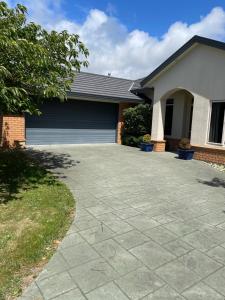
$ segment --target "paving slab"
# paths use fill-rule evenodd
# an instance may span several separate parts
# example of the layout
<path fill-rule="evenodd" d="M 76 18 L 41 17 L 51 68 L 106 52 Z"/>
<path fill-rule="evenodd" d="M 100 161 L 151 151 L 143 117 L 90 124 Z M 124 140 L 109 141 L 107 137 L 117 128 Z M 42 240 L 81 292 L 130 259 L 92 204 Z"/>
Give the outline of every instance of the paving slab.
<path fill-rule="evenodd" d="M 115 232 L 114 232 L 102 223 L 101 224 L 95 227 L 90 228 L 79 232 L 82 237 L 90 244 L 94 244 L 103 241 L 112 237 L 115 236 Z"/>
<path fill-rule="evenodd" d="M 148 295 L 141 300 L 185 300 L 185 298 L 179 294 L 173 289 L 170 286 L 166 285 L 156 291 Z"/>
<path fill-rule="evenodd" d="M 159 223 L 147 215 L 141 214 L 143 215 L 138 215 L 128 219 L 126 219 L 126 222 L 137 229 L 141 231 L 144 231 L 148 229 L 156 227 L 160 225 L 160 223 Z"/>
<path fill-rule="evenodd" d="M 218 262 L 197 250 L 194 250 L 177 259 L 182 263 L 188 268 L 196 273 L 201 277 L 203 278 L 208 276 L 209 275 L 222 267 L 222 264 L 218 263 Z"/>
<path fill-rule="evenodd" d="M 37 284 L 42 294 L 46 300 L 51 299 L 62 294 L 71 290 L 77 287 L 76 285 L 71 278 L 68 272 L 65 272 L 61 273 L 45 279 L 37 281 Z"/>
<path fill-rule="evenodd" d="M 193 250 L 193 247 L 190 245 L 181 240 L 182 239 L 179 239 L 172 241 L 164 245 L 163 247 L 171 252 L 172 254 L 177 256 L 178 257 L 179 257 Z"/>
<path fill-rule="evenodd" d="M 115 281 L 118 286 L 128 295 L 130 299 L 135 300 L 137 300 L 158 289 L 164 285 L 164 282 L 160 279 L 151 271 L 145 267 L 142 267 L 126 275 Z"/>
<path fill-rule="evenodd" d="M 80 289 L 76 289 L 69 291 L 65 293 L 53 298 L 53 299 L 58 300 L 86 300 L 86 299 L 79 290 Z"/>
<path fill-rule="evenodd" d="M 158 226 L 154 228 L 144 231 L 144 235 L 145 234 L 153 240 L 158 243 L 162 245 L 174 240 L 175 240 L 179 237 L 175 234 L 174 234 L 162 226 Z"/>
<path fill-rule="evenodd" d="M 122 247 L 116 242 L 114 240 L 110 239 L 110 240 L 105 241 L 98 244 L 94 245 L 95 250 L 103 257 L 107 260 L 110 265 L 121 275 L 123 275 L 131 271 L 136 269 L 142 265 L 140 261 L 128 251 L 126 250 Z"/>
<path fill-rule="evenodd" d="M 211 288 L 205 284 L 201 282 L 197 284 L 186 290 L 183 294 L 184 297 L 189 300 L 224 300 L 224 297 Z"/>
<path fill-rule="evenodd" d="M 192 247 L 204 252 L 208 251 L 209 249 L 213 248 L 218 245 L 218 242 L 213 238 L 211 238 L 206 234 L 200 231 L 196 231 L 194 232 L 189 234 L 183 237 L 182 240 L 191 245 Z"/>
<path fill-rule="evenodd" d="M 175 256 L 165 249 L 156 243 L 152 241 L 148 241 L 150 242 L 144 243 L 144 244 L 131 249 L 130 252 L 134 255 L 140 260 L 147 266 L 151 269 L 155 269 L 164 264 L 170 261 L 175 259 Z"/>
<path fill-rule="evenodd" d="M 199 281 L 200 281 L 201 277 L 192 271 L 184 265 L 178 261 L 174 261 L 165 265 L 158 269 L 157 268 L 156 274 L 166 282 L 179 293 L 190 287 L 195 283 Z"/>
<path fill-rule="evenodd" d="M 215 290 L 222 294 L 225 298 L 225 267 L 221 269 L 214 273 L 203 281 Z"/>
<path fill-rule="evenodd" d="M 19 300 L 44 300 L 44 298 L 35 282 L 33 283 L 27 288 L 26 292 L 23 296 L 19 297 Z"/>
<path fill-rule="evenodd" d="M 70 269 L 69 272 L 71 276 L 78 285 L 82 290 L 85 294 L 92 290 L 110 281 L 117 278 L 120 275 L 102 258 L 99 259 L 95 260 L 74 268 Z"/>
<path fill-rule="evenodd" d="M 100 256 L 97 253 L 89 244 L 85 243 L 82 243 L 77 245 L 63 249 L 60 249 L 60 251 L 67 263 L 70 267 L 74 267 L 87 262 L 94 259 L 96 259 Z"/>
<path fill-rule="evenodd" d="M 113 238 L 122 246 L 126 249 L 130 249 L 135 247 L 148 241 L 149 241 L 149 238 L 147 236 L 136 230 L 133 230 L 126 233 L 119 235 Z"/>
<path fill-rule="evenodd" d="M 212 249 L 207 252 L 207 255 L 212 258 L 216 261 L 217 261 L 222 264 L 225 265 L 225 248 L 221 247 L 222 246 L 218 246 Z"/>
<path fill-rule="evenodd" d="M 108 284 L 103 286 L 91 292 L 86 295 L 88 300 L 107 300 L 105 299 L 112 300 L 126 300 L 130 299 L 113 283 L 110 283 Z"/>
<path fill-rule="evenodd" d="M 61 176 L 76 198 L 76 215 L 74 221 L 55 254 L 34 282 L 22 295 L 22 300 L 72 299 L 77 300 L 89 299 L 94 300 L 130 299 L 157 300 L 205 300 L 212 299 L 219 300 L 225 298 L 225 239 L 224 188 L 210 185 L 217 179 L 225 182 L 225 174 L 220 172 L 200 161 L 178 161 L 173 153 L 142 153 L 139 149 L 116 145 L 80 145 L 67 147 L 61 146 L 35 148 L 33 151 L 51 152 L 53 159 L 50 170 Z M 79 163 L 64 166 L 65 153 L 72 161 L 79 161 Z"/>
<path fill-rule="evenodd" d="M 68 263 L 66 261 L 60 252 L 59 251 L 55 253 L 46 266 L 43 270 L 39 275 L 39 280 L 41 280 L 52 276 L 58 273 L 62 273 L 62 272 L 67 270 L 69 267 Z"/>

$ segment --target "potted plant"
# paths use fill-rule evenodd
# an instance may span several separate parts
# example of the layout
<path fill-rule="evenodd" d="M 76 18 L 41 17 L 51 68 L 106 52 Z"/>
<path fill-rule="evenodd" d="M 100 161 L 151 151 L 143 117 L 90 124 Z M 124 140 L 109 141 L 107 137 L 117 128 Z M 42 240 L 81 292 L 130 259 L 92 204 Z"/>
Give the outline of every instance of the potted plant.
<path fill-rule="evenodd" d="M 190 140 L 186 138 L 182 138 L 179 143 L 178 152 L 178 157 L 181 159 L 186 160 L 190 160 L 192 159 L 194 154 L 194 150 L 191 149 L 191 147 Z"/>
<path fill-rule="evenodd" d="M 149 152 L 153 151 L 153 147 L 154 145 L 155 144 L 151 143 L 151 136 L 150 134 L 146 134 L 143 136 L 143 140 L 140 144 L 140 147 L 142 151 Z"/>

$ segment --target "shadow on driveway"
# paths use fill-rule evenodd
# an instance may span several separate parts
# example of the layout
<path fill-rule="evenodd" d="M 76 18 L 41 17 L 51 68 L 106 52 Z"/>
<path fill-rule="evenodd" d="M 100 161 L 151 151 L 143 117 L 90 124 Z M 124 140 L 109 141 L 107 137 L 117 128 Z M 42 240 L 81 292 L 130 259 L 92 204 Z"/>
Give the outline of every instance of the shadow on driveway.
<path fill-rule="evenodd" d="M 200 183 L 213 187 L 221 187 L 225 188 L 225 180 L 215 177 L 213 179 L 209 181 L 199 180 L 197 181 Z"/>
<path fill-rule="evenodd" d="M 54 170 L 63 168 L 64 169 L 68 169 L 72 167 L 77 165 L 81 161 L 76 161 L 68 154 L 61 153 L 51 152 L 45 150 L 27 149 L 26 151 L 35 159 L 37 160 L 45 167 L 49 170 Z"/>

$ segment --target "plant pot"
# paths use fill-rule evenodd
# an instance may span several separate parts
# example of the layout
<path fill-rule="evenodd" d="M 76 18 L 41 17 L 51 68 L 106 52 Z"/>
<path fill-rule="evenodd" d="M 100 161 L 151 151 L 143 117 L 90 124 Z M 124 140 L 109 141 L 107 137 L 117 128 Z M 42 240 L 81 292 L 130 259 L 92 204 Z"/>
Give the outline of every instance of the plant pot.
<path fill-rule="evenodd" d="M 153 150 L 154 144 L 152 143 L 146 143 L 142 142 L 141 144 L 140 142 L 140 147 L 142 151 L 148 152 L 152 152 Z"/>
<path fill-rule="evenodd" d="M 179 159 L 188 160 L 189 160 L 193 159 L 194 151 L 195 150 L 187 149 L 178 149 L 178 155 Z"/>

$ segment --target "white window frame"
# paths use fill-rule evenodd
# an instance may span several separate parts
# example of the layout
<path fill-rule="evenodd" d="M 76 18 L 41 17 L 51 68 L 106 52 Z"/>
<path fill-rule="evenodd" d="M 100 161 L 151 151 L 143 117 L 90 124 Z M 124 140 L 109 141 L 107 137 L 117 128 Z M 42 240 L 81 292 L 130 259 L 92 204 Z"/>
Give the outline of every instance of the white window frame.
<path fill-rule="evenodd" d="M 208 144 L 218 146 L 225 147 L 225 111 L 224 114 L 223 128 L 222 139 L 221 143 L 217 143 L 211 142 L 209 141 L 210 129 L 211 122 L 212 110 L 212 104 L 215 103 L 219 103 L 224 102 L 225 104 L 225 100 L 211 100 L 210 105 L 210 111 L 208 127 L 208 135 L 207 142 Z"/>

